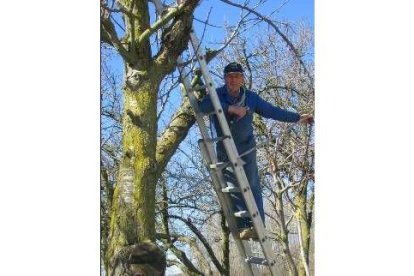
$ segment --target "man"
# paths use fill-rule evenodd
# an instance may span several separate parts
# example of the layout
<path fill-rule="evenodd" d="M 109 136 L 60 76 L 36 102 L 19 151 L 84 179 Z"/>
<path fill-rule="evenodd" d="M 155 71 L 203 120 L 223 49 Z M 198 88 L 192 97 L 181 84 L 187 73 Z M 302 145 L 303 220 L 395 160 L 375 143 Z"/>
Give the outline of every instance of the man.
<path fill-rule="evenodd" d="M 233 61 L 224 68 L 225 85 L 216 90 L 231 131 L 238 153 L 241 154 L 251 149 L 255 148 L 256 144 L 253 132 L 253 113 L 256 113 L 266 118 L 270 118 L 284 122 L 289 122 L 310 123 L 313 116 L 305 114 L 302 115 L 278 108 L 267 102 L 255 93 L 243 87 L 244 81 L 243 69 L 241 65 Z M 244 168 L 248 181 L 261 217 L 264 224 L 265 218 L 263 203 L 262 191 L 260 183 L 256 158 L 256 149 L 241 158 L 245 163 Z M 247 218 L 238 218 L 237 223 L 240 230 L 240 238 L 246 240 L 251 238 L 257 241 L 257 234 L 253 229 L 251 220 Z M 241 195 L 233 193 L 231 196 L 235 211 L 240 211 L 247 210 L 246 205 Z M 204 113 L 208 113 L 214 110 L 210 97 L 208 95 L 200 102 L 200 110 Z M 219 161 L 227 161 L 228 159 L 222 142 L 218 142 L 216 148 Z M 227 169 L 223 173 L 227 181 L 237 186 L 237 182 L 231 170 Z M 218 137 L 222 136 L 222 132 L 215 114 L 212 120 Z"/>

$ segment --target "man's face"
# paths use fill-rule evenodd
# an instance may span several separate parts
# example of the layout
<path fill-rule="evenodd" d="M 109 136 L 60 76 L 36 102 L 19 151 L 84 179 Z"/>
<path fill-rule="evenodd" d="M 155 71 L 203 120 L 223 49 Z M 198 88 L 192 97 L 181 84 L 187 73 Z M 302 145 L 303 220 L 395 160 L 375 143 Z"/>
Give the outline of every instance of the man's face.
<path fill-rule="evenodd" d="M 226 74 L 225 78 L 225 82 L 228 88 L 229 92 L 233 95 L 237 95 L 241 86 L 242 86 L 244 80 L 243 77 L 243 73 L 233 72 L 231 73 Z"/>

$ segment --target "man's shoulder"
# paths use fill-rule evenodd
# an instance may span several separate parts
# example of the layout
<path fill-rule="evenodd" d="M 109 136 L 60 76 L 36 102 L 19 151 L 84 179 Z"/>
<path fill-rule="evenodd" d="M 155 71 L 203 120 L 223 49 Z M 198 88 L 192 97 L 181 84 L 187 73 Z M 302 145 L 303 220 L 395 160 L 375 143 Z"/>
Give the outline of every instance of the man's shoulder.
<path fill-rule="evenodd" d="M 221 86 L 217 88 L 216 87 L 216 91 L 219 95 L 219 93 L 223 93 L 227 90 L 226 89 L 225 85 Z"/>
<path fill-rule="evenodd" d="M 256 99 L 258 97 L 257 93 L 256 93 L 253 91 L 246 88 L 244 89 L 245 91 L 246 97 L 253 98 L 251 99 Z"/>
<path fill-rule="evenodd" d="M 227 90 L 226 86 L 221 86 L 217 88 L 216 89 L 217 94 L 220 98 L 225 96 L 227 94 Z"/>
<path fill-rule="evenodd" d="M 246 94 L 246 95 L 257 94 L 251 90 L 250 90 L 246 88 L 244 88 L 244 90 Z"/>

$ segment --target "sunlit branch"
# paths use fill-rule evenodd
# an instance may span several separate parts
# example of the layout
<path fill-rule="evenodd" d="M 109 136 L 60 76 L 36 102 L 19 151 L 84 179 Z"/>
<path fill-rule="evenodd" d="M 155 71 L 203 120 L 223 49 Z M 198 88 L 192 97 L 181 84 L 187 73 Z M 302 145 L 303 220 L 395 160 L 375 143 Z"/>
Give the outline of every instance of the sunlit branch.
<path fill-rule="evenodd" d="M 139 44 L 140 44 L 147 39 L 148 39 L 149 36 L 155 32 L 160 28 L 166 25 L 169 21 L 183 10 L 184 5 L 181 5 L 176 7 L 169 9 L 168 13 L 162 17 L 140 35 L 137 41 L 139 46 Z"/>

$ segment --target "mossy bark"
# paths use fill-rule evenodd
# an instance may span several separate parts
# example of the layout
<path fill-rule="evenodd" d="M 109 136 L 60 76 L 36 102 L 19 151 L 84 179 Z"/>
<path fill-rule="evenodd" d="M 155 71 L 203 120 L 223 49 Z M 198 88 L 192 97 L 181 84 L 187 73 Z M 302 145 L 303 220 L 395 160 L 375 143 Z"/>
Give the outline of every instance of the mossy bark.
<path fill-rule="evenodd" d="M 169 123 L 167 128 L 163 132 L 158 142 L 156 155 L 158 167 L 157 168 L 157 177 L 160 177 L 165 167 L 172 156 L 174 154 L 183 138 L 186 137 L 191 126 L 195 123 L 195 119 L 188 97 L 185 97 L 181 105 L 176 112 Z"/>
<path fill-rule="evenodd" d="M 111 223 L 110 243 L 107 256 L 110 260 L 110 268 L 107 272 L 120 271 L 126 272 L 115 266 L 122 248 L 143 242 L 155 242 L 155 190 L 157 181 L 156 174 L 156 161 L 157 115 L 156 111 L 158 86 L 160 81 L 156 79 L 143 82 L 135 92 L 126 86 L 124 90 L 123 147 L 123 159 L 120 166 L 119 174 L 114 196 Z M 123 261 L 119 263 L 131 270 L 131 263 L 129 268 Z"/>

